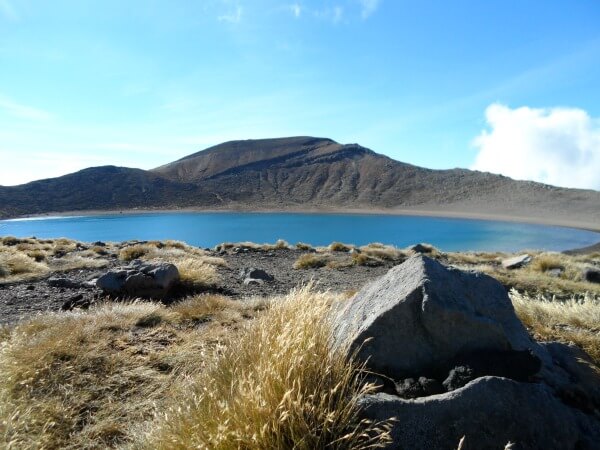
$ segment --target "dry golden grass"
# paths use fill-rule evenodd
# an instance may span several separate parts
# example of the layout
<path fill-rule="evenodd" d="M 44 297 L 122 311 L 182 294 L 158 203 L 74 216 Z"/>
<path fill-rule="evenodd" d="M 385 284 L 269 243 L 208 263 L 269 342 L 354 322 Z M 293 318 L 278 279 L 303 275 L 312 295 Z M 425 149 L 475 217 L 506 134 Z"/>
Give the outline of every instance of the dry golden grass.
<path fill-rule="evenodd" d="M 407 253 L 393 246 L 380 244 L 381 243 L 375 243 L 360 247 L 360 252 L 368 257 L 369 257 L 381 260 L 398 261 L 404 259 L 407 255 Z"/>
<path fill-rule="evenodd" d="M 386 425 L 362 422 L 358 418 L 358 398 L 373 387 L 360 385 L 357 375 L 359 368 L 348 361 L 342 352 L 332 352 L 330 346 L 330 325 L 326 319 L 332 299 L 332 295 L 315 293 L 306 288 L 289 293 L 287 297 L 274 302 L 266 313 L 251 324 L 244 332 L 215 353 L 205 370 L 178 386 L 178 390 L 154 423 L 138 448 L 173 450 L 195 448 L 226 449 L 350 449 L 373 448 L 389 439 Z"/>
<path fill-rule="evenodd" d="M 180 282 L 192 288 L 199 288 L 216 285 L 220 279 L 214 265 L 197 258 L 188 258 L 177 259 L 174 263 L 179 270 Z"/>
<path fill-rule="evenodd" d="M 310 251 L 314 250 L 314 247 L 312 245 L 305 243 L 301 242 L 297 242 L 295 246 L 298 250 L 306 251 Z"/>
<path fill-rule="evenodd" d="M 113 448 L 133 441 L 132 428 L 154 418 L 155 407 L 181 378 L 202 370 L 212 347 L 236 331 L 241 323 L 255 316 L 265 305 L 254 302 L 236 302 L 215 296 L 196 296 L 170 308 L 150 303 L 108 304 L 83 312 L 45 315 L 3 330 L 0 362 L 0 447 L 15 449 L 50 449 Z"/>
<path fill-rule="evenodd" d="M 50 269 L 47 264 L 38 261 L 24 253 L 19 251 L 12 247 L 0 246 L 0 280 L 7 282 L 24 280 L 36 277 L 48 273 Z"/>
<path fill-rule="evenodd" d="M 318 268 L 326 266 L 332 259 L 327 255 L 315 253 L 316 254 L 306 254 L 302 255 L 294 262 L 293 267 L 295 269 L 299 269 Z"/>
<path fill-rule="evenodd" d="M 537 339 L 542 341 L 557 340 L 564 342 L 572 342 L 578 345 L 592 357 L 596 365 L 600 368 L 600 297 L 589 295 L 580 295 L 565 301 L 560 301 L 539 296 L 534 297 L 511 290 L 510 296 L 517 313 L 522 322 L 530 329 Z"/>
<path fill-rule="evenodd" d="M 342 243 L 340 242 L 332 242 L 328 247 L 329 251 L 336 252 L 348 252 L 353 248 L 351 245 Z"/>

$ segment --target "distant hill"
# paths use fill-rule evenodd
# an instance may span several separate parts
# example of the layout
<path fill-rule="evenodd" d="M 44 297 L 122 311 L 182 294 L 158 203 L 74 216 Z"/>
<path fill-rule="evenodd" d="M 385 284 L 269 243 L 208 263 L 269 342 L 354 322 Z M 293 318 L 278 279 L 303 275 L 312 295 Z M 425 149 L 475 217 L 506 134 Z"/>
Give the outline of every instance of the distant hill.
<path fill-rule="evenodd" d="M 397 161 L 356 144 L 343 145 L 329 139 L 309 137 L 285 138 L 226 142 L 149 171 L 109 166 L 92 168 L 58 178 L 37 181 L 16 187 L 0 187 L 0 212 L 4 217 L 48 212 L 148 208 L 264 209 L 298 210 L 303 209 L 346 209 L 359 210 L 380 209 L 437 212 L 460 215 L 484 215 L 530 220 L 545 220 L 556 223 L 577 222 L 592 227 L 600 222 L 600 192 L 589 190 L 565 189 L 532 182 L 518 181 L 502 176 L 462 169 L 442 170 L 426 169 Z"/>

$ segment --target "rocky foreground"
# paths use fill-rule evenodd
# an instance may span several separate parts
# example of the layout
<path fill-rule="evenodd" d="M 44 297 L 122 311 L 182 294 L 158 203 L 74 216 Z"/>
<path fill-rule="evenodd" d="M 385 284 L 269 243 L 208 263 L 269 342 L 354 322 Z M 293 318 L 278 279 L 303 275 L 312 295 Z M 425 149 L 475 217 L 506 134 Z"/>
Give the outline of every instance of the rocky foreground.
<path fill-rule="evenodd" d="M 444 253 L 423 243 L 404 250 L 379 244 L 358 247 L 339 243 L 314 248 L 305 244 L 224 244 L 204 250 L 178 242 L 83 243 L 66 240 L 5 238 L 0 240 L 0 311 L 2 315 L 0 365 L 0 422 L 6 427 L 5 443 L 12 448 L 298 448 L 326 448 L 336 441 L 337 448 L 500 449 L 510 443 L 512 449 L 596 449 L 600 440 L 600 277 L 600 255 L 596 252 L 572 255 L 536 252 L 515 255 L 492 253 Z"/>

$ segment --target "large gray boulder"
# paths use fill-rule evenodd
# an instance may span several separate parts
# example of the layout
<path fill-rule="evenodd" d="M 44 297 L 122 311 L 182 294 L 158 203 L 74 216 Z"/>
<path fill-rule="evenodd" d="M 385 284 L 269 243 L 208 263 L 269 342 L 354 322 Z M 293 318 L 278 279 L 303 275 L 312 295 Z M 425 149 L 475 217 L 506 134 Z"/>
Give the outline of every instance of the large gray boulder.
<path fill-rule="evenodd" d="M 179 272 L 175 265 L 168 263 L 160 263 L 156 264 L 146 263 L 135 259 L 130 265 L 114 270 L 108 272 L 96 280 L 96 285 L 106 293 L 114 296 L 127 297 L 158 298 L 164 298 L 179 279 Z"/>
<path fill-rule="evenodd" d="M 463 272 L 457 269 L 448 268 L 434 260 L 422 255 L 414 255 L 402 264 L 393 268 L 384 276 L 362 289 L 355 298 L 345 304 L 334 320 L 334 347 L 346 348 L 349 353 L 356 352 L 359 361 L 365 361 L 370 369 L 398 380 L 406 378 L 446 372 L 455 366 L 456 362 L 464 356 L 481 351 L 521 351 L 528 350 L 541 359 L 547 359 L 545 351 L 531 339 L 524 327 L 517 317 L 504 287 L 494 279 L 484 274 Z"/>
<path fill-rule="evenodd" d="M 364 397 L 360 402 L 364 417 L 378 422 L 396 418 L 391 431 L 393 442 L 388 448 L 395 449 L 449 449 L 456 449 L 461 436 L 466 436 L 463 450 L 502 449 L 509 442 L 515 443 L 518 449 L 571 449 L 575 450 L 598 449 L 600 445 L 600 428 L 597 420 L 575 409 L 567 407 L 554 396 L 550 388 L 544 384 L 522 383 L 504 378 L 492 377 L 481 377 L 461 388 L 447 393 L 409 400 L 381 393 Z"/>

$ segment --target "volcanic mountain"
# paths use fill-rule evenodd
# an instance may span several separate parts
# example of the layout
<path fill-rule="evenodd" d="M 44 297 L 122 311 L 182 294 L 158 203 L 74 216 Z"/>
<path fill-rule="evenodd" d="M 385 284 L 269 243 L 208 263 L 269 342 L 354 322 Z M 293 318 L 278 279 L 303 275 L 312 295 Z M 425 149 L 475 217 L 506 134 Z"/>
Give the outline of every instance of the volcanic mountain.
<path fill-rule="evenodd" d="M 285 138 L 226 142 L 149 171 L 111 166 L 88 168 L 70 175 L 9 187 L 0 187 L 0 214 L 4 217 L 66 211 L 193 208 L 200 209 L 284 210 L 383 210 L 463 216 L 477 216 L 551 222 L 558 224 L 575 224 L 597 228 L 600 223 L 600 191 L 559 188 L 534 182 L 513 180 L 503 176 L 463 169 L 431 170 L 396 161 L 357 144 L 340 144 L 330 139 L 309 137 Z"/>

